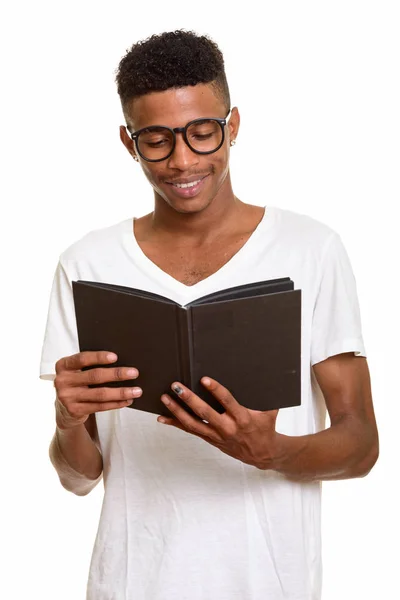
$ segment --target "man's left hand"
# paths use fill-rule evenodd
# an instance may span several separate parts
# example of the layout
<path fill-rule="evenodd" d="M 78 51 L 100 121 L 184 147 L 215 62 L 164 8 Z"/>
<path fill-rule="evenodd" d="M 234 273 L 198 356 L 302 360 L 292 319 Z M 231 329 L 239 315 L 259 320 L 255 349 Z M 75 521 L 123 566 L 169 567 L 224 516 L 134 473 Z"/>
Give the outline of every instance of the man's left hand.
<path fill-rule="evenodd" d="M 173 414 L 174 418 L 159 417 L 158 421 L 175 427 L 201 438 L 226 454 L 243 462 L 261 469 L 271 469 L 277 456 L 279 434 L 275 431 L 275 426 L 278 410 L 260 411 L 248 409 L 241 405 L 237 401 L 228 390 L 215 380 L 208 377 L 202 377 L 201 382 L 212 394 L 226 411 L 221 414 L 216 411 L 184 385 L 178 382 L 173 383 L 171 387 L 181 400 L 187 404 L 198 417 L 194 417 L 183 408 L 170 396 L 166 394 L 161 397 L 162 401 Z"/>

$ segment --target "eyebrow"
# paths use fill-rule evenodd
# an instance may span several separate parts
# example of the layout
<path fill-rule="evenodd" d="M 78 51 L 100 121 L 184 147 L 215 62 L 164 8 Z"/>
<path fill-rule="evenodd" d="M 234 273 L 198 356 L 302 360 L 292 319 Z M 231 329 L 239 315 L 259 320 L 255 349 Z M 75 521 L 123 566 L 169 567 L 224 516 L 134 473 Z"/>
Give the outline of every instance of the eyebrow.
<path fill-rule="evenodd" d="M 145 126 L 138 129 L 132 132 L 128 130 L 131 135 L 135 135 L 139 132 L 154 128 L 165 128 L 173 131 L 177 133 L 182 132 L 187 125 L 191 123 L 196 121 L 211 120 L 217 120 L 222 121 L 228 119 L 231 112 L 231 108 L 225 117 L 206 116 L 198 117 L 189 120 L 184 126 L 180 127 L 172 127 L 165 125 L 157 124 Z"/>

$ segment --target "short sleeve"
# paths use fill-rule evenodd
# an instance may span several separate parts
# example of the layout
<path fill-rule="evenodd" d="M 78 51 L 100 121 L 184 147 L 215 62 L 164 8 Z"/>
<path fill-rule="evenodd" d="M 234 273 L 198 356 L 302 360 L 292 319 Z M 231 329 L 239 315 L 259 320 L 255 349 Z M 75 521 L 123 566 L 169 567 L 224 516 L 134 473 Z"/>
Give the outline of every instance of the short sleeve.
<path fill-rule="evenodd" d="M 55 373 L 55 364 L 60 358 L 74 354 L 79 352 L 79 345 L 76 324 L 72 289 L 72 285 L 65 268 L 60 259 L 55 273 L 50 298 L 47 321 L 44 338 L 40 367 L 40 377 L 43 379 L 54 379 Z"/>
<path fill-rule="evenodd" d="M 362 333 L 359 305 L 355 280 L 349 258 L 340 237 L 335 232 L 328 242 L 328 246 L 322 259 L 320 282 L 313 313 L 311 348 L 311 366 L 331 356 L 347 352 L 353 352 L 357 355 L 366 357 Z"/>

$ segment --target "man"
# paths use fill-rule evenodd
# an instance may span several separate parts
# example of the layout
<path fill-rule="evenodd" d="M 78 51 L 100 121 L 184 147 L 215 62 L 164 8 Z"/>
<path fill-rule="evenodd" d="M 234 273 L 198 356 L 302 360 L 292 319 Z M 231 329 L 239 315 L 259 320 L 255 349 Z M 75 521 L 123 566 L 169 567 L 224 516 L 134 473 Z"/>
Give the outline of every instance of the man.
<path fill-rule="evenodd" d="M 41 367 L 42 378 L 55 378 L 57 428 L 49 452 L 63 486 L 79 495 L 88 493 L 103 476 L 105 489 L 104 502 L 90 570 L 87 598 L 94 600 L 318 600 L 321 596 L 320 481 L 365 476 L 378 458 L 378 440 L 354 279 L 348 258 L 338 234 L 313 219 L 269 206 L 263 208 L 240 201 L 233 193 L 229 170 L 229 154 L 239 132 L 239 111 L 231 107 L 222 54 L 212 40 L 179 30 L 152 37 L 133 46 L 120 63 L 116 81 L 127 126 L 120 127 L 120 138 L 134 160 L 138 161 L 154 191 L 154 212 L 89 234 L 62 254 L 53 285 Z M 171 395 L 161 397 L 172 413 L 167 419 L 127 408 L 143 391 L 139 388 L 87 387 L 138 377 L 137 365 L 113 368 L 116 356 L 105 351 L 79 353 L 70 281 L 84 279 L 136 287 L 167 296 L 183 305 L 203 295 L 226 287 L 289 275 L 302 292 L 302 405 L 268 413 L 243 408 L 222 384 L 205 376 L 202 381 L 227 410 L 219 415 L 180 382 L 171 382 Z M 173 399 L 177 393 L 201 419 L 192 418 Z M 259 170 L 250 177 L 258 177 L 262 199 L 262 180 Z M 331 426 L 324 430 L 326 406 Z"/>

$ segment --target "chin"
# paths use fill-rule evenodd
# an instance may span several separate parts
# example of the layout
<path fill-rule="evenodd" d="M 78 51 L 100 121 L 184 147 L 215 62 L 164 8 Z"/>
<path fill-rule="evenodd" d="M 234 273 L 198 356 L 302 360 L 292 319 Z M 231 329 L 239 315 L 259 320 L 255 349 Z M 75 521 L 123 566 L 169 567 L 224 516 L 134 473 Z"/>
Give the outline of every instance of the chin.
<path fill-rule="evenodd" d="M 208 197 L 205 198 L 201 195 L 191 198 L 182 199 L 172 198 L 164 198 L 168 205 L 175 211 L 181 214 L 193 214 L 201 212 L 207 208 L 211 204 L 213 200 Z"/>

